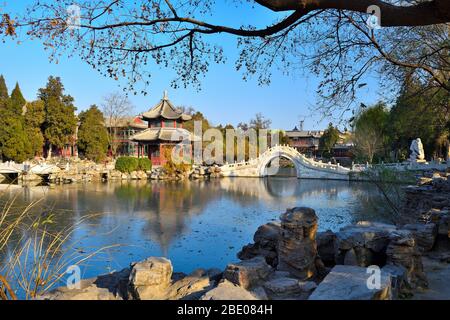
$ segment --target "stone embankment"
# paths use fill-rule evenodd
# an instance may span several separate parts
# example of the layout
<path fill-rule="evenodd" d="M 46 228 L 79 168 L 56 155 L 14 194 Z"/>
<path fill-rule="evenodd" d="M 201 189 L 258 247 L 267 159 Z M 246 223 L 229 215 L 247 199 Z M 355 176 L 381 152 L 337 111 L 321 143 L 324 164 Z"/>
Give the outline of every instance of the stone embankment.
<path fill-rule="evenodd" d="M 222 177 L 220 167 L 216 165 L 210 166 L 204 166 L 194 165 L 190 170 L 176 170 L 169 172 L 163 167 L 156 167 L 149 171 L 135 171 L 128 173 L 123 173 L 114 169 L 114 164 L 99 164 L 89 161 L 78 160 L 67 163 L 55 163 L 54 170 L 49 174 L 41 175 L 29 172 L 19 176 L 21 183 L 28 183 L 41 182 L 45 180 L 53 184 L 67 184 L 96 181 L 111 181 L 150 180 L 185 180 L 189 179 L 196 180 Z"/>
<path fill-rule="evenodd" d="M 150 174 L 150 179 L 153 180 L 188 180 L 186 179 L 198 180 L 214 178 L 218 178 L 221 177 L 221 171 L 220 167 L 216 165 L 210 166 L 205 166 L 195 165 L 189 170 L 175 170 L 172 174 L 162 167 L 154 168 Z"/>

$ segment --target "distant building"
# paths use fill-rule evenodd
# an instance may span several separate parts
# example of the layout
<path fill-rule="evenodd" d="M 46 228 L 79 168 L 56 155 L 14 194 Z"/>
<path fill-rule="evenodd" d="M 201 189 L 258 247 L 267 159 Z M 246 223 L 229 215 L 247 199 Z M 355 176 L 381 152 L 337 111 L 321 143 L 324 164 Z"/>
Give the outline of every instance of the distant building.
<path fill-rule="evenodd" d="M 299 130 L 296 126 L 293 130 L 285 132 L 289 145 L 294 148 L 299 152 L 308 156 L 313 157 L 318 156 L 319 142 L 321 136 L 323 135 L 324 131 L 311 131 Z"/>
<path fill-rule="evenodd" d="M 293 129 L 284 133 L 288 139 L 288 144 L 299 152 L 310 157 L 320 158 L 319 149 L 319 143 L 320 139 L 324 133 L 324 130 L 300 130 L 296 127 Z M 351 135 L 349 132 L 340 133 L 339 140 L 333 148 L 333 158 L 338 162 L 348 164 L 351 160 L 353 156 L 352 152 L 353 144 L 351 141 Z"/>
<path fill-rule="evenodd" d="M 354 146 L 350 132 L 346 131 L 347 132 L 340 133 L 340 136 L 338 141 L 332 150 L 333 154 L 333 156 L 337 162 L 338 162 L 344 165 L 351 165 L 352 160 L 354 156 L 352 150 Z"/>
<path fill-rule="evenodd" d="M 136 134 L 143 131 L 148 127 L 146 123 L 142 120 L 141 116 L 136 116 L 134 117 L 129 117 L 121 118 L 116 121 L 108 121 L 107 119 L 105 124 L 109 132 L 115 132 L 113 144 L 117 146 L 116 154 L 120 156 L 133 156 L 138 157 L 138 143 L 130 140 L 130 138 Z"/>
<path fill-rule="evenodd" d="M 191 116 L 184 114 L 173 106 L 168 97 L 166 91 L 163 98 L 155 107 L 141 115 L 141 119 L 148 122 L 148 128 L 130 137 L 130 140 L 138 144 L 138 156 L 150 157 L 153 166 L 157 166 L 165 164 L 167 160 L 164 155 L 166 150 L 171 148 L 181 142 L 187 140 L 192 141 L 193 136 L 190 132 L 183 128 L 183 123 L 187 121 L 191 120 Z M 192 154 L 192 146 L 188 145 L 183 151 Z"/>

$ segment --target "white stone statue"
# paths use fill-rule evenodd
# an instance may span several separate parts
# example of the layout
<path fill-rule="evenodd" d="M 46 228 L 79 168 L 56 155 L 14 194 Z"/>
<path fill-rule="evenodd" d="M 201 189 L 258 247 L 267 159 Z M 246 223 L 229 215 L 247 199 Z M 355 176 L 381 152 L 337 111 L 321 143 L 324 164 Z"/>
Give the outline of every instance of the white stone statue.
<path fill-rule="evenodd" d="M 418 139 L 413 140 L 410 147 L 411 154 L 409 160 L 412 162 L 416 162 L 420 161 L 420 162 L 425 160 L 425 156 L 424 152 L 423 145 L 420 138 L 416 138 Z"/>

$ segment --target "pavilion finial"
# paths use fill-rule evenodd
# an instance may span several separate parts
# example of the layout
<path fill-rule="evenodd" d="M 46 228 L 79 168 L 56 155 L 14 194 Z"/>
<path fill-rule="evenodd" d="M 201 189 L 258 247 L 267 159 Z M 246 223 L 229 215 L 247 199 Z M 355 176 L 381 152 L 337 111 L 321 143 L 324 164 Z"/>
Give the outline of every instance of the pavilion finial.
<path fill-rule="evenodd" d="M 168 92 L 166 89 L 164 92 L 164 97 L 163 98 L 164 100 L 168 100 Z"/>

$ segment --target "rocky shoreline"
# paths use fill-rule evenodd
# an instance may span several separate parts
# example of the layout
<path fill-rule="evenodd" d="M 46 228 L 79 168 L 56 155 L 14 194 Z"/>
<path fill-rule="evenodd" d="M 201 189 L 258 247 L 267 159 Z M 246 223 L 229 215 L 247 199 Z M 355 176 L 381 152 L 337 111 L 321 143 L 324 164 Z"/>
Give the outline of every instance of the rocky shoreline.
<path fill-rule="evenodd" d="M 181 170 L 176 170 L 173 172 L 169 172 L 163 167 L 156 167 L 149 171 L 135 171 L 128 173 L 121 172 L 115 169 L 113 164 L 106 165 L 98 164 L 88 161 L 77 161 L 66 164 L 58 164 L 57 171 L 43 175 L 32 173 L 26 173 L 19 175 L 19 181 L 23 183 L 38 183 L 46 181 L 51 184 L 70 184 L 97 181 L 115 181 L 146 180 L 175 181 L 188 180 L 186 179 L 197 180 L 201 180 L 222 177 L 219 165 L 193 165 L 190 169 L 185 171 Z"/>
<path fill-rule="evenodd" d="M 427 291 L 428 281 L 424 268 L 423 259 L 448 257 L 445 263 L 450 262 L 450 251 L 436 253 L 437 242 L 449 243 L 450 231 L 448 220 L 450 184 L 449 173 L 436 173 L 428 180 L 421 179 L 419 185 L 408 187 L 406 201 L 403 210 L 409 211 L 411 217 L 417 217 L 415 223 L 395 225 L 363 221 L 343 228 L 337 232 L 317 232 L 319 221 L 313 209 L 301 207 L 289 209 L 281 215 L 279 222 L 270 222 L 259 227 L 254 236 L 254 242 L 244 246 L 238 254 L 239 261 L 228 264 L 225 270 L 197 270 L 188 275 L 174 272 L 170 261 L 160 257 L 151 257 L 143 261 L 131 264 L 129 268 L 82 282 L 80 289 L 70 290 L 66 288 L 60 288 L 38 298 L 40 299 L 139 300 L 155 299 L 164 300 L 247 300 L 264 299 L 323 300 L 386 300 L 412 298 L 415 293 Z M 370 275 L 369 269 L 379 273 L 378 286 L 368 288 L 368 282 Z"/>

